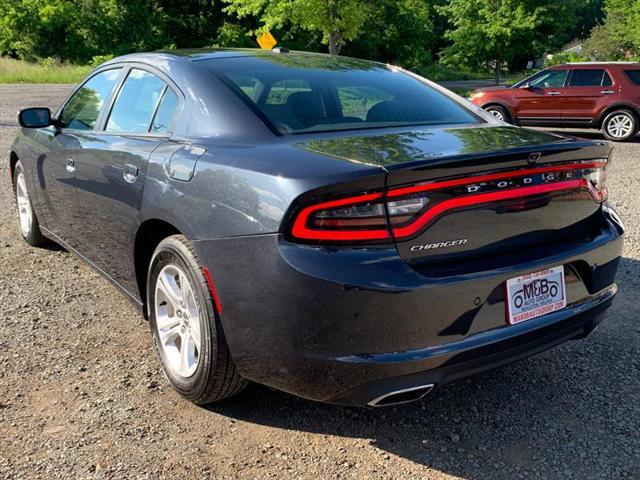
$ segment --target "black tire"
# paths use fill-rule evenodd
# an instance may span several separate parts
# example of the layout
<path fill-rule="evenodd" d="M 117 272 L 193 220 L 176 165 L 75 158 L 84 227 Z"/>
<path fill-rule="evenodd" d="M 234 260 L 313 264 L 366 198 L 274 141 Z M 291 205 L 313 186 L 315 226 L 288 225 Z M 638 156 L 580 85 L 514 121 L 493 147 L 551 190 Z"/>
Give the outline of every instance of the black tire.
<path fill-rule="evenodd" d="M 637 134 L 639 127 L 638 119 L 636 115 L 629 110 L 623 109 L 619 109 L 607 114 L 602 122 L 601 129 L 604 136 L 607 140 L 619 142 L 627 141 L 633 138 Z M 629 126 L 628 132 L 624 133 L 616 134 L 616 125 L 622 122 Z"/>
<path fill-rule="evenodd" d="M 511 116 L 507 109 L 499 105 L 490 105 L 486 107 L 485 106 L 485 110 L 499 120 L 507 123 L 512 124 Z"/>
<path fill-rule="evenodd" d="M 165 375 L 172 387 L 184 398 L 199 405 L 218 401 L 236 394 L 243 390 L 249 382 L 239 376 L 231 358 L 214 301 L 196 254 L 188 240 L 183 235 L 174 235 L 163 240 L 156 249 L 153 255 L 148 274 L 147 297 L 149 308 L 149 321 L 155 350 Z M 162 347 L 157 325 L 155 301 L 156 295 L 156 283 L 161 270 L 168 265 L 178 266 L 184 273 L 193 289 L 194 297 L 200 313 L 199 320 L 201 335 L 201 343 L 195 372 L 188 377 L 180 376 L 173 371 Z"/>
<path fill-rule="evenodd" d="M 38 220 L 30 198 L 28 192 L 26 200 L 31 213 L 30 220 L 26 224 L 26 230 L 22 228 L 21 211 L 18 198 L 18 181 L 20 177 L 24 178 L 24 168 L 19 160 L 14 167 L 13 178 L 14 197 L 18 211 L 18 225 L 22 238 L 30 245 L 36 247 L 43 245 L 46 241 L 40 229 Z"/>

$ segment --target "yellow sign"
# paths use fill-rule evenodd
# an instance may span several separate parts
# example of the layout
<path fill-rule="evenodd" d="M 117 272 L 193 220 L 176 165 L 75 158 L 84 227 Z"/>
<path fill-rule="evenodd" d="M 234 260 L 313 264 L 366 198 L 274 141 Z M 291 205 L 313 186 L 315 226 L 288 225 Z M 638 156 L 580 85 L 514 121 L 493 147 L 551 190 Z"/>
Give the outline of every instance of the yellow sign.
<path fill-rule="evenodd" d="M 269 31 L 268 31 L 263 34 L 257 38 L 257 41 L 259 45 L 262 49 L 271 50 L 277 43 L 277 41 Z"/>

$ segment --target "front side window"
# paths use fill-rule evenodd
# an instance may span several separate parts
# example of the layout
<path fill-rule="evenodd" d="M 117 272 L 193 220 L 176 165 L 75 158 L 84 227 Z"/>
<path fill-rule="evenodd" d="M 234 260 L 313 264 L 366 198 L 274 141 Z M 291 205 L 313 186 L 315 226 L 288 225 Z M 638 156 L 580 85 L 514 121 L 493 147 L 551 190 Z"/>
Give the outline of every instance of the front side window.
<path fill-rule="evenodd" d="M 148 132 L 152 118 L 164 89 L 165 84 L 160 78 L 148 72 L 134 68 L 129 73 L 115 101 L 105 131 L 132 133 L 139 133 Z"/>
<path fill-rule="evenodd" d="M 574 69 L 570 77 L 569 86 L 572 87 L 603 86 L 606 73 L 604 69 Z"/>
<path fill-rule="evenodd" d="M 64 127 L 79 130 L 93 130 L 96 126 L 97 120 L 105 101 L 109 96 L 115 86 L 121 72 L 121 68 L 103 71 L 90 78 L 79 90 L 74 93 L 65 106 L 60 116 L 60 120 Z"/>
<path fill-rule="evenodd" d="M 207 68 L 233 86 L 235 93 L 251 104 L 282 134 L 289 134 L 406 126 L 413 125 L 435 125 L 481 123 L 480 119 L 463 105 L 420 80 L 400 70 L 373 63 L 350 59 L 331 59 L 320 57 L 287 55 L 283 56 L 223 58 L 215 61 L 201 60 Z M 252 84 L 258 85 L 260 89 L 249 89 L 248 77 L 252 79 Z"/>
<path fill-rule="evenodd" d="M 540 76 L 536 77 L 530 81 L 529 86 L 536 88 L 559 88 L 564 86 L 565 81 L 567 74 L 568 70 L 547 70 L 549 71 L 541 72 Z"/>

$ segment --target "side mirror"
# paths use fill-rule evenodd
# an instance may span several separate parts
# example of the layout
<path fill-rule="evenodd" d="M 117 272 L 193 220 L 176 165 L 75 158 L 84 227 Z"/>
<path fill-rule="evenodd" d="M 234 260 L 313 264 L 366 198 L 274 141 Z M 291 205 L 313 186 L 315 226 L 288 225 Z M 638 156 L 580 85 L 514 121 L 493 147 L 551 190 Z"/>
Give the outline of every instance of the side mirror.
<path fill-rule="evenodd" d="M 51 116 L 51 112 L 49 108 L 39 108 L 28 108 L 20 111 L 18 117 L 19 123 L 22 127 L 31 128 L 44 128 L 53 124 Z"/>
<path fill-rule="evenodd" d="M 525 83 L 519 86 L 520 89 L 530 89 L 532 88 L 529 83 Z"/>

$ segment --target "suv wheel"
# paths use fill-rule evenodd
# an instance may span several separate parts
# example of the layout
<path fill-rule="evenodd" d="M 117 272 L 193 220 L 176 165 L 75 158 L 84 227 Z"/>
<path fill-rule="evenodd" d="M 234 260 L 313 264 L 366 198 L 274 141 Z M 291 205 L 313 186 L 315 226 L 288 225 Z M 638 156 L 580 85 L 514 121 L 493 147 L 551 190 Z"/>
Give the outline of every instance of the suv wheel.
<path fill-rule="evenodd" d="M 204 404 L 220 400 L 238 393 L 248 384 L 238 374 L 231 358 L 217 313 L 214 308 L 214 302 L 195 252 L 185 237 L 181 235 L 174 235 L 163 240 L 154 252 L 148 275 L 148 291 L 149 321 L 155 349 L 165 375 L 172 386 L 180 395 L 196 404 Z"/>
<path fill-rule="evenodd" d="M 627 110 L 616 110 L 616 111 L 609 113 L 605 118 L 602 124 L 602 131 L 606 139 L 613 141 L 625 141 L 635 136 L 638 131 L 638 122 L 636 116 L 631 112 Z"/>
<path fill-rule="evenodd" d="M 504 122 L 508 123 L 512 123 L 510 115 L 508 111 L 504 107 L 497 105 L 491 105 L 487 107 L 486 106 L 485 110 L 497 119 Z"/>
<path fill-rule="evenodd" d="M 13 177 L 14 181 L 14 189 L 18 214 L 20 231 L 23 238 L 30 246 L 39 246 L 43 244 L 45 240 L 39 227 L 39 223 L 33 208 L 29 195 L 23 167 L 19 160 L 15 166 Z"/>

